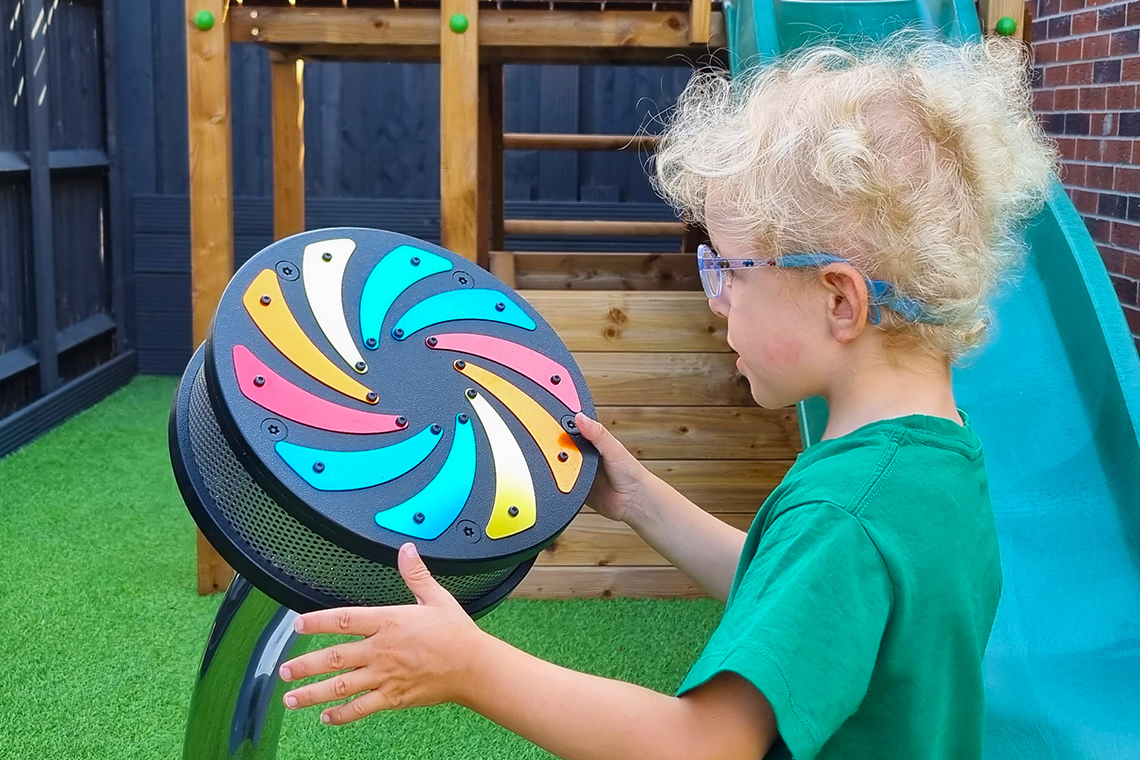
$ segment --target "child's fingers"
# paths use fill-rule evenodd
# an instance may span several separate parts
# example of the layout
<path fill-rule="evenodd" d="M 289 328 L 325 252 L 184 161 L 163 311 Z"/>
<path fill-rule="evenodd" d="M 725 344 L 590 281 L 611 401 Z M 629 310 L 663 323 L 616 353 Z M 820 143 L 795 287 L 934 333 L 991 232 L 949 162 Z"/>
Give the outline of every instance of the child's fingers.
<path fill-rule="evenodd" d="M 368 650 L 365 641 L 352 641 L 307 653 L 285 663 L 280 668 L 280 675 L 283 681 L 294 681 L 310 677 L 365 666 L 368 662 Z"/>
<path fill-rule="evenodd" d="M 575 415 L 575 423 L 582 434 L 598 451 L 604 459 L 613 460 L 629 455 L 627 450 L 608 430 L 603 424 L 580 412 Z"/>
<path fill-rule="evenodd" d="M 325 711 L 321 717 L 322 721 L 331 725 L 343 725 L 383 710 L 398 709 L 400 705 L 393 703 L 382 689 L 377 689 L 357 697 L 351 701 Z"/>
<path fill-rule="evenodd" d="M 288 709 L 297 709 L 346 699 L 361 692 L 375 687 L 375 674 L 364 667 L 285 693 L 284 703 Z"/>

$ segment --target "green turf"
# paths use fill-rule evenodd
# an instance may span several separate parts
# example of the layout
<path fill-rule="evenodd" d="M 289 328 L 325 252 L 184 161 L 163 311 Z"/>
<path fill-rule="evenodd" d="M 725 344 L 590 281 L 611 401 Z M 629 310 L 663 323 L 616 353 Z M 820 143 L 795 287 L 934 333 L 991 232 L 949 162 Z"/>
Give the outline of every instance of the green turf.
<path fill-rule="evenodd" d="M 203 598 L 194 593 L 194 529 L 173 481 L 167 454 L 166 419 L 175 384 L 172 379 L 143 377 L 101 404 L 0 461 L 0 758 L 140 759 L 180 758 L 187 707 L 194 677 L 220 595 Z M 716 602 L 608 600 L 537 602 L 510 600 L 480 623 L 489 630 L 524 649 L 564 665 L 665 690 L 675 688 L 720 615 Z M 282 731 L 280 759 L 308 758 L 431 759 L 536 758 L 549 756 L 476 715 L 448 706 L 379 715 L 347 727 L 324 727 L 315 709 L 287 715 Z"/>

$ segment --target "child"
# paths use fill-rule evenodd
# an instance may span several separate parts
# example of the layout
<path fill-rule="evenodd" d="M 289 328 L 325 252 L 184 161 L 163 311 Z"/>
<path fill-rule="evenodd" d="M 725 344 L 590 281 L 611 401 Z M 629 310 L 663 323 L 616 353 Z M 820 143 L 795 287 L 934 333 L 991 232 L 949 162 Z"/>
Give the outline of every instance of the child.
<path fill-rule="evenodd" d="M 830 415 L 822 441 L 808 448 L 763 505 L 747 535 L 717 520 L 650 473 L 600 424 L 579 414 L 577 424 L 604 460 L 588 502 L 604 516 L 629 523 L 647 542 L 716 597 L 728 600 L 723 619 L 675 697 L 564 669 L 532 657 L 482 632 L 430 575 L 410 544 L 400 552 L 399 568 L 419 604 L 413 607 L 329 609 L 297 618 L 300 633 L 352 633 L 366 638 L 300 656 L 280 668 L 284 680 L 348 671 L 286 694 L 290 709 L 362 695 L 323 712 L 322 720 L 340 725 L 380 710 L 457 701 L 568 760 L 755 760 L 760 757 L 970 760 L 982 756 L 983 658 L 1001 587 L 997 544 L 980 444 L 952 396 L 950 362 L 981 342 L 987 327 L 986 298 L 1017 250 L 1010 225 L 1032 213 L 1044 196 L 1055 156 L 1029 110 L 1023 58 L 1015 45 L 993 42 L 957 47 L 896 37 L 874 52 L 856 54 L 821 48 L 753 74 L 742 91 L 718 75 L 697 75 L 682 97 L 658 155 L 656 185 L 691 220 L 705 224 L 712 241 L 698 255 L 711 309 L 728 318 L 728 340 L 759 404 L 776 409 L 817 394 L 829 401 Z"/>

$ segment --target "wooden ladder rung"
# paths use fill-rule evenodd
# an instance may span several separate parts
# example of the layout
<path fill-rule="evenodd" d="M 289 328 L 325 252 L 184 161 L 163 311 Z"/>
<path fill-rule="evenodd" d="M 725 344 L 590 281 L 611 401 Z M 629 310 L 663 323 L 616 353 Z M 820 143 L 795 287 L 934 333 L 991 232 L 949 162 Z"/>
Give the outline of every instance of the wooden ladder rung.
<path fill-rule="evenodd" d="M 649 237 L 658 237 L 681 236 L 685 231 L 685 225 L 679 221 L 626 221 L 604 220 L 505 219 L 503 228 L 506 235 L 530 235 L 534 236 L 555 235 L 582 236 Z"/>
<path fill-rule="evenodd" d="M 654 150 L 659 142 L 659 137 L 654 135 L 567 134 L 547 133 L 504 133 L 503 138 L 503 148 L 509 150 L 596 150 L 600 151 L 617 150 Z"/>

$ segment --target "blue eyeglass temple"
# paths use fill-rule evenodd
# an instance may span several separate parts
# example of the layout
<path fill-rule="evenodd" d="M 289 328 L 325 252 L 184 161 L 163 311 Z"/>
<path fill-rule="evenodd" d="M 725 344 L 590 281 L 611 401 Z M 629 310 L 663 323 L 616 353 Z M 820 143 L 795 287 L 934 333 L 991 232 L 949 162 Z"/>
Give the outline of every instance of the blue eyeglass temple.
<path fill-rule="evenodd" d="M 937 324 L 941 321 L 930 314 L 922 303 L 915 299 L 899 293 L 890 282 L 866 279 L 870 295 L 869 312 L 869 321 L 873 324 L 879 324 L 881 320 L 880 306 L 890 308 L 908 321 Z M 831 263 L 849 263 L 846 259 L 832 254 L 817 252 L 784 255 L 776 260 L 777 266 L 784 268 L 805 268 L 825 265 Z M 703 262 L 713 260 L 706 258 L 701 261 L 701 268 L 723 269 L 707 266 Z M 708 246 L 700 247 L 712 251 Z"/>

